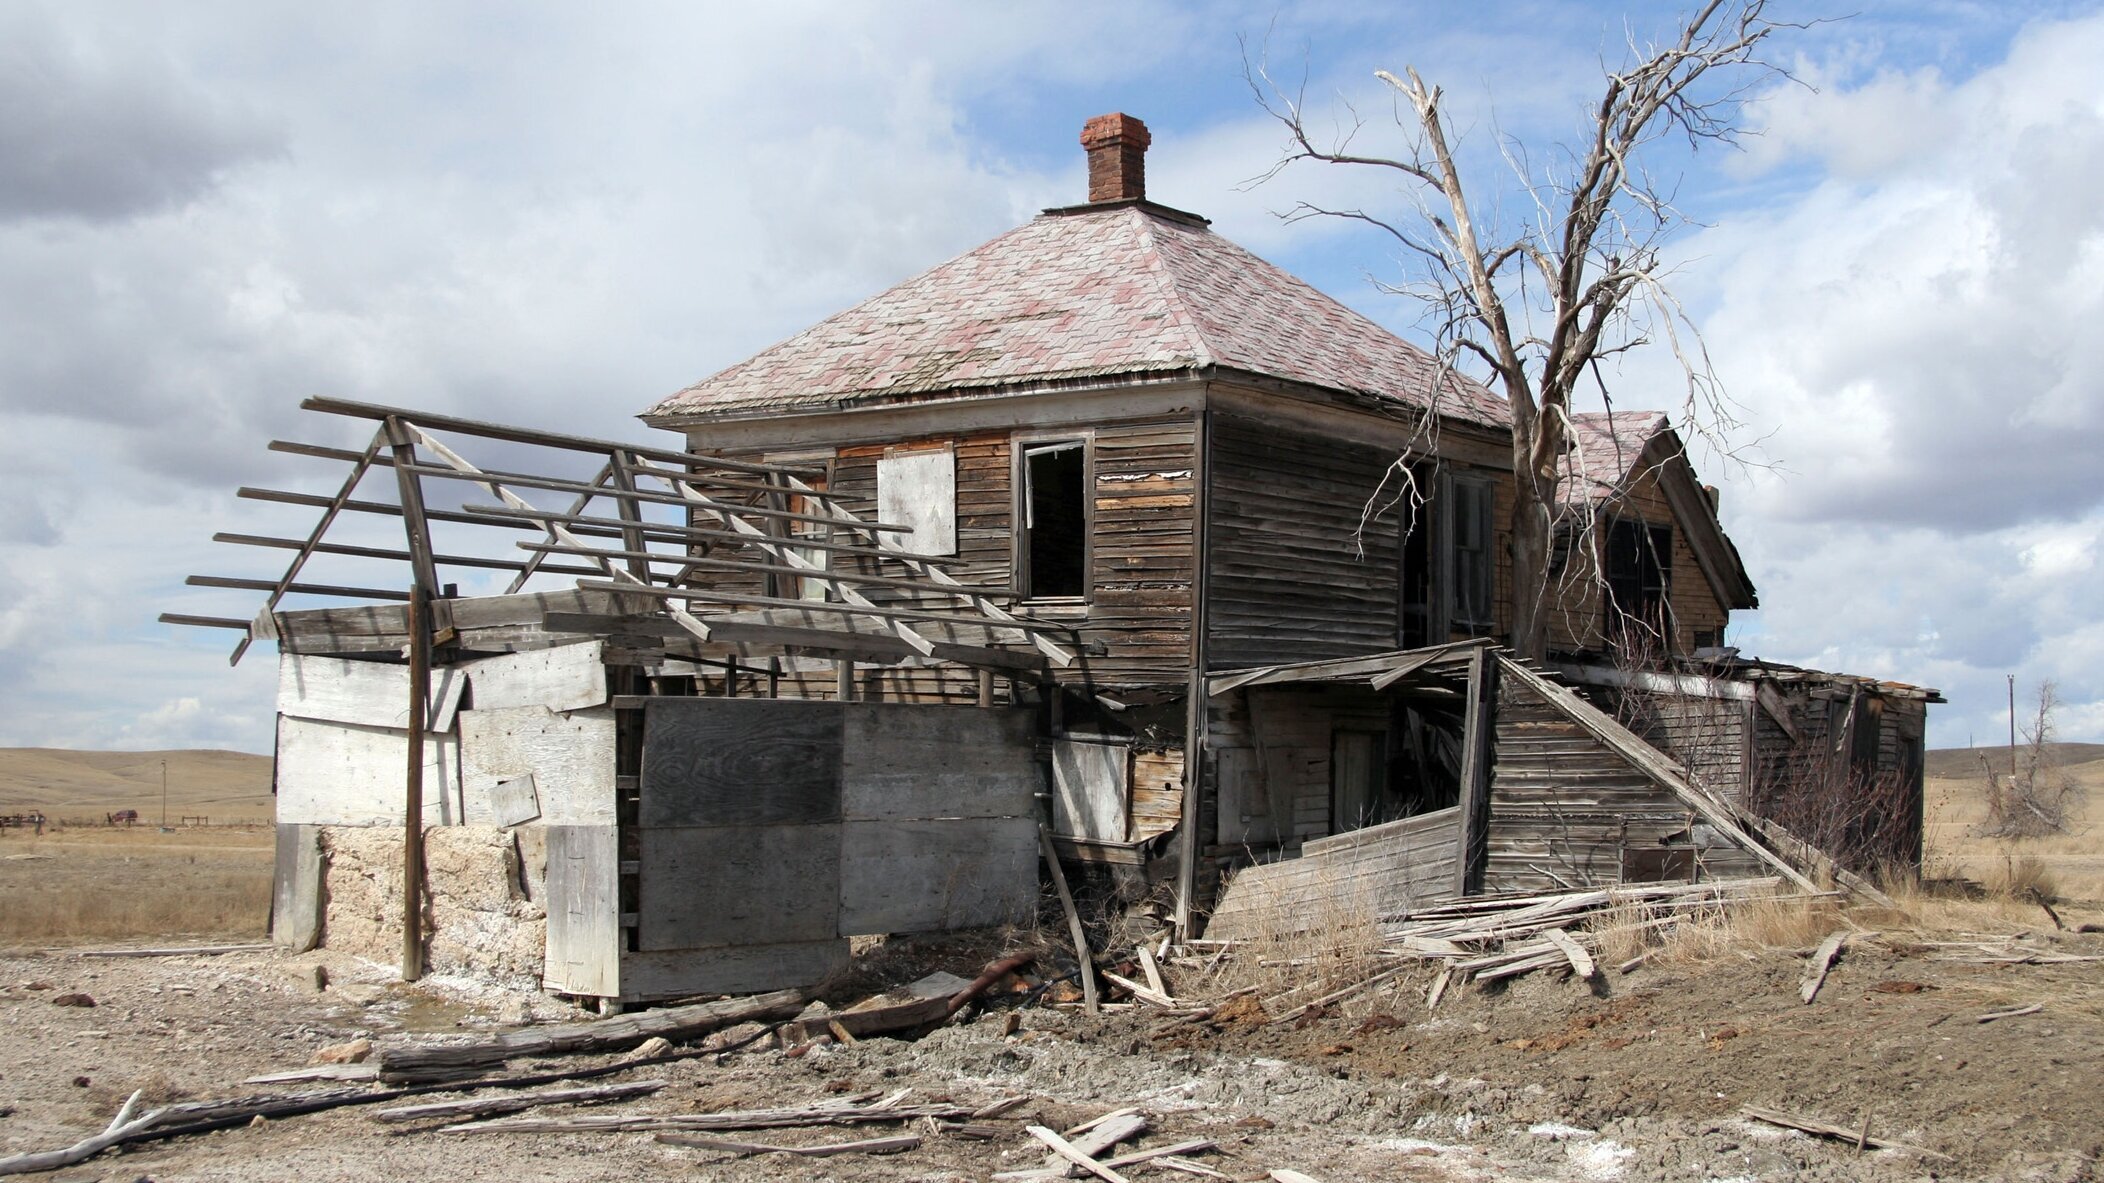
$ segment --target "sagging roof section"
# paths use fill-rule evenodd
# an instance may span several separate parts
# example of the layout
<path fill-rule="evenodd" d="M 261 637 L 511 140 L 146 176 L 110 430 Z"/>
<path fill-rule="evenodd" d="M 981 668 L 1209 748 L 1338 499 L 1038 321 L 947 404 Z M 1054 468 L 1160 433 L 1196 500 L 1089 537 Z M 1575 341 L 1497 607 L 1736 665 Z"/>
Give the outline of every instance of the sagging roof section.
<path fill-rule="evenodd" d="M 902 649 L 921 658 L 1007 670 L 1073 662 L 1072 643 L 1053 639 L 1069 629 L 1013 615 L 994 601 L 1009 589 L 965 585 L 944 569 L 949 560 L 908 553 L 884 541 L 907 528 L 864 520 L 812 482 L 821 473 L 787 465 L 751 463 L 330 399 L 308 399 L 303 409 L 378 422 L 370 443 L 356 451 L 278 441 L 271 449 L 349 465 L 334 496 L 244 488 L 242 498 L 311 507 L 322 511 L 304 539 L 220 533 L 214 541 L 294 552 L 282 574 L 272 579 L 192 575 L 190 585 L 265 592 L 263 607 L 252 619 L 163 614 L 163 622 L 241 631 L 230 660 L 238 662 L 253 640 L 279 637 L 287 596 L 403 603 L 418 589 L 437 598 L 442 572 L 510 573 L 503 596 L 517 595 L 538 577 L 575 577 L 575 589 L 610 595 L 621 632 L 637 632 L 639 617 L 658 618 L 666 634 L 716 646 L 762 643 L 896 659 Z M 319 555 L 393 568 L 400 582 L 365 587 L 304 581 L 301 573 Z M 341 540 L 331 530 L 361 514 L 401 518 L 404 534 L 399 549 Z M 507 455 L 556 452 L 541 473 L 484 468 L 462 454 L 467 440 Z M 696 586 L 692 577 L 703 572 L 751 576 L 739 586 Z M 379 501 L 358 495 L 367 477 L 393 470 Z"/>
<path fill-rule="evenodd" d="M 838 410 L 892 397 L 1078 379 L 1188 376 L 1224 371 L 1242 372 L 1379 398 L 1490 427 L 1510 424 L 1508 405 L 1482 385 L 1444 368 L 1434 357 L 1207 228 L 1204 220 L 1139 200 L 1051 211 L 661 401 L 641 417 L 658 428 L 766 412 Z"/>
<path fill-rule="evenodd" d="M 1629 495 L 1640 478 L 1652 474 L 1718 603 L 1730 609 L 1758 608 L 1758 595 L 1738 550 L 1723 529 L 1711 492 L 1701 484 L 1686 454 L 1685 445 L 1664 413 L 1653 411 L 1620 411 L 1573 414 L 1560 496 L 1563 505 L 1587 514 L 1611 509 L 1618 500 Z"/>

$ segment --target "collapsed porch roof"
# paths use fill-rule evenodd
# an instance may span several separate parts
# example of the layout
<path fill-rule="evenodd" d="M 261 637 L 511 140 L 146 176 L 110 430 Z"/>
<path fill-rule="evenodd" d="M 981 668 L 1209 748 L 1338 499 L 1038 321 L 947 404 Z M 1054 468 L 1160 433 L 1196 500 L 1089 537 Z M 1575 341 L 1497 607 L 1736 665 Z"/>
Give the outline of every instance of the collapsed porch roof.
<path fill-rule="evenodd" d="M 517 595 L 538 577 L 573 578 L 576 589 L 613 595 L 620 607 L 597 622 L 604 630 L 677 635 L 685 650 L 737 652 L 750 645 L 813 649 L 852 659 L 946 661 L 1015 673 L 1071 664 L 1076 653 L 1070 627 L 1010 613 L 1011 589 L 969 585 L 945 571 L 949 559 L 907 552 L 885 541 L 908 528 L 864 519 L 823 488 L 823 469 L 720 458 L 340 400 L 313 397 L 302 409 L 378 422 L 370 442 L 360 451 L 273 440 L 271 450 L 349 465 L 333 496 L 243 487 L 241 498 L 320 509 L 305 538 L 220 533 L 214 541 L 294 552 L 282 574 L 272 578 L 192 575 L 189 585 L 265 592 L 262 610 L 248 619 L 165 613 L 162 622 L 236 630 L 242 634 L 229 660 L 237 663 L 253 641 L 280 637 L 287 596 L 392 602 L 441 597 L 440 571 L 510 572 L 504 595 Z M 361 586 L 301 580 L 316 556 L 359 560 L 406 576 L 393 586 Z M 538 472 L 481 468 L 440 436 L 477 442 L 502 453 L 539 452 L 548 466 Z M 403 546 L 372 546 L 331 533 L 358 514 L 402 519 Z M 369 474 L 393 471 L 392 492 L 376 500 L 355 495 Z M 461 483 L 495 504 L 448 498 L 442 490 Z M 456 544 L 442 550 L 434 543 L 434 523 L 454 528 Z M 558 496 L 560 508 L 534 504 L 520 490 Z M 597 463 L 596 474 L 579 480 L 568 470 Z"/>

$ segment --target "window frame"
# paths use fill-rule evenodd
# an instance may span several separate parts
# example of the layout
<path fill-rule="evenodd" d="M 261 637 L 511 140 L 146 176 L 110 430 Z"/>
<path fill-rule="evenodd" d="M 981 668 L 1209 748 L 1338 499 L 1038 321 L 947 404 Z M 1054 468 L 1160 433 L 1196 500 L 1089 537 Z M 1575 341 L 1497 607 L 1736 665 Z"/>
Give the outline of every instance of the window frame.
<path fill-rule="evenodd" d="M 1010 522 L 1012 586 L 1018 603 L 1054 606 L 1086 606 L 1092 601 L 1094 588 L 1096 497 L 1096 435 L 1092 429 L 1037 430 L 1010 434 L 1011 518 Z M 1055 445 L 1076 445 L 1082 450 L 1082 587 L 1079 595 L 1034 595 L 1031 586 L 1028 455 L 1046 450 Z"/>
<path fill-rule="evenodd" d="M 1454 472 L 1450 469 L 1442 472 L 1438 488 L 1440 503 L 1437 509 L 1439 532 L 1436 540 L 1441 577 L 1438 595 L 1443 627 L 1438 630 L 1433 643 L 1445 643 L 1457 629 L 1476 637 L 1496 633 L 1496 480 L 1488 474 Z M 1480 499 L 1480 605 L 1463 605 L 1459 578 L 1463 554 L 1460 545 L 1457 509 L 1464 495 Z"/>

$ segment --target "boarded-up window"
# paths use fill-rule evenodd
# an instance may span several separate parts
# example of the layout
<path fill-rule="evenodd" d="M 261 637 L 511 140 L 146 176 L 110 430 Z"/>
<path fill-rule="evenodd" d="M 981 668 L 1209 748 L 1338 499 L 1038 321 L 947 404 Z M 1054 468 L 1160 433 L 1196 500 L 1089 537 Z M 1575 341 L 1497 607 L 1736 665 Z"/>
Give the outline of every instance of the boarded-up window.
<path fill-rule="evenodd" d="M 1129 744 L 1123 741 L 1069 738 L 1053 741 L 1055 830 L 1061 835 L 1099 841 L 1120 842 L 1125 841 L 1128 824 L 1128 788 Z"/>
<path fill-rule="evenodd" d="M 1493 555 L 1492 543 L 1493 487 L 1487 479 L 1451 475 L 1446 482 L 1440 502 L 1445 548 L 1446 599 L 1449 627 L 1473 634 L 1489 633 L 1494 627 L 1492 587 Z"/>
<path fill-rule="evenodd" d="M 955 457 L 951 447 L 889 452 L 878 461 L 878 517 L 882 523 L 910 527 L 911 533 L 887 532 L 882 542 L 888 547 L 919 554 L 950 555 L 957 551 Z"/>
<path fill-rule="evenodd" d="M 1088 524 L 1087 449 L 1084 440 L 1070 440 L 1025 446 L 1022 451 L 1019 538 L 1019 587 L 1026 598 L 1082 598 L 1088 591 Z"/>

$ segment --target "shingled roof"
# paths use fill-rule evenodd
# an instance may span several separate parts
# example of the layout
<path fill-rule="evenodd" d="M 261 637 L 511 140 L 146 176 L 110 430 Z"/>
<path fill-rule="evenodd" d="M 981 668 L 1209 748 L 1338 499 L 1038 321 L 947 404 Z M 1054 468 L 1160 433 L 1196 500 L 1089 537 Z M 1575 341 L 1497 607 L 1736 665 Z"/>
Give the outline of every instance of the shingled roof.
<path fill-rule="evenodd" d="M 1672 428 L 1668 416 L 1658 411 L 1580 412 L 1571 415 L 1570 451 L 1566 453 L 1565 478 L 1561 499 L 1571 503 L 1603 500 L 1624 489 L 1642 455 L 1653 439 Z"/>
<path fill-rule="evenodd" d="M 1203 220 L 1142 201 L 1118 202 L 1051 211 L 667 398 L 642 416 L 655 426 L 673 426 L 690 418 L 747 417 L 756 413 L 842 409 L 895 397 L 1065 381 L 1243 372 L 1386 400 L 1486 426 L 1510 424 L 1505 402 L 1478 383 L 1448 372 L 1441 397 L 1432 397 L 1441 369 L 1434 358 L 1291 275 L 1208 229 Z"/>

